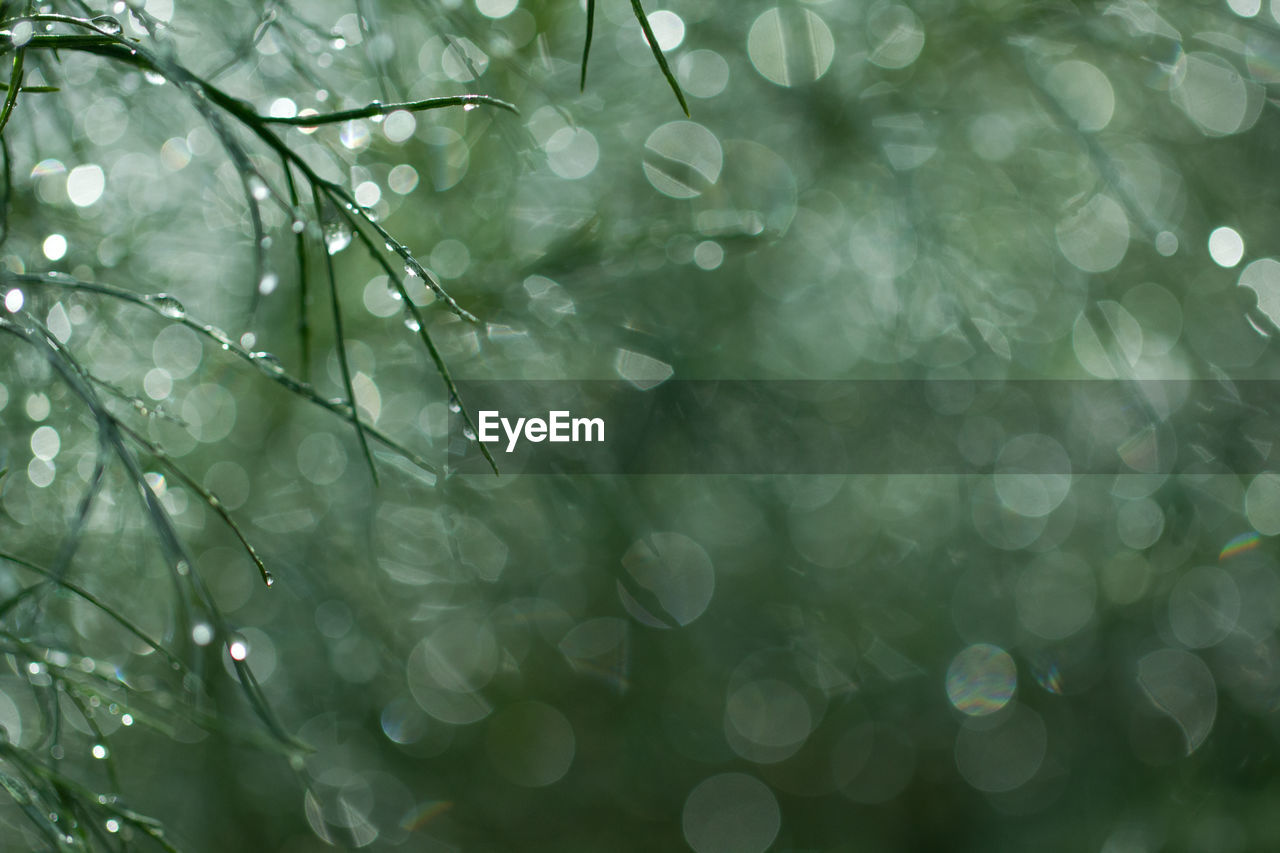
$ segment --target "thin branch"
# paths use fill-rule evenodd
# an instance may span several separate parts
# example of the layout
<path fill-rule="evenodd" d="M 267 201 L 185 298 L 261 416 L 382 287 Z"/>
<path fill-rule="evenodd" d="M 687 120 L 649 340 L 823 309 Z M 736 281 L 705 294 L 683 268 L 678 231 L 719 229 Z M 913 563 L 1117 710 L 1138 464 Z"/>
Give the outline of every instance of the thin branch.
<path fill-rule="evenodd" d="M 301 211 L 301 203 L 293 173 L 288 160 L 281 158 L 294 219 L 290 229 L 294 232 L 295 253 L 299 278 L 298 325 L 299 344 L 301 363 L 301 374 L 304 380 L 310 380 L 310 329 L 308 317 L 309 287 L 310 278 L 307 246 L 305 234 L 305 223 L 299 218 Z"/>
<path fill-rule="evenodd" d="M 410 298 L 399 274 L 390 265 L 374 243 L 351 216 L 343 212 L 355 236 L 367 249 L 372 257 L 381 267 L 395 288 L 408 316 L 408 325 L 421 339 L 445 385 L 451 402 L 457 402 L 465 424 L 475 433 L 476 426 L 466 408 L 461 405 L 460 395 L 445 361 L 426 328 L 426 322 L 417 306 Z M 496 462 L 485 443 L 478 442 L 482 453 L 495 475 L 500 474 Z"/>
<path fill-rule="evenodd" d="M 324 256 L 336 341 L 337 357 L 344 386 L 353 416 L 352 420 L 360 447 L 369 469 L 375 486 L 379 482 L 375 462 L 369 447 L 362 424 L 358 415 L 358 407 L 348 357 L 340 302 L 333 264 L 332 255 L 326 251 Z M 321 206 L 319 188 L 313 187 L 313 197 L 317 211 Z"/>
<path fill-rule="evenodd" d="M 593 37 L 595 8 L 595 0 L 587 0 L 586 16 L 587 16 L 583 50 L 581 62 L 580 85 L 580 91 L 585 91 L 588 62 Z"/>
<path fill-rule="evenodd" d="M 41 274 L 0 272 L 0 280 L 43 286 L 50 286 L 102 295 L 145 308 L 163 318 L 183 325 L 254 367 L 274 382 L 311 403 L 349 421 L 357 415 L 342 401 L 333 401 L 320 396 L 311 385 L 287 373 L 277 360 L 265 353 L 249 351 L 216 327 L 190 319 L 176 299 L 165 294 L 140 295 L 108 284 L 82 281 L 61 273 Z M 437 474 L 437 468 L 414 452 L 370 424 L 362 423 L 361 427 L 368 435 L 428 473 Z"/>
<path fill-rule="evenodd" d="M 670 68 L 663 52 L 655 36 L 639 0 L 630 0 L 634 14 L 641 26 L 655 59 L 673 91 L 686 117 L 690 116 L 690 111 L 681 88 Z"/>
<path fill-rule="evenodd" d="M 55 585 L 72 593 L 103 613 L 143 643 L 166 659 L 168 663 L 179 667 L 184 671 L 190 671 L 181 660 L 158 641 L 152 638 L 133 622 L 88 591 L 54 571 L 14 554 L 0 550 L 0 558 L 18 565 L 44 578 Z"/>
<path fill-rule="evenodd" d="M 465 94 L 454 96 L 444 96 L 409 102 L 386 104 L 374 102 L 363 107 L 328 113 L 287 117 L 266 116 L 255 114 L 257 119 L 264 123 L 298 126 L 306 128 L 376 116 L 384 116 L 396 111 L 414 112 L 462 105 L 463 109 L 473 109 L 483 105 L 499 107 L 519 116 L 519 110 L 515 105 L 492 96 L 475 94 Z"/>
<path fill-rule="evenodd" d="M 1 135 L 10 118 L 16 104 L 19 91 L 23 90 L 22 84 L 23 70 L 26 48 L 22 47 L 15 52 L 10 80 L 13 85 L 7 86 L 7 93 L 3 106 L 0 110 L 0 133 Z"/>

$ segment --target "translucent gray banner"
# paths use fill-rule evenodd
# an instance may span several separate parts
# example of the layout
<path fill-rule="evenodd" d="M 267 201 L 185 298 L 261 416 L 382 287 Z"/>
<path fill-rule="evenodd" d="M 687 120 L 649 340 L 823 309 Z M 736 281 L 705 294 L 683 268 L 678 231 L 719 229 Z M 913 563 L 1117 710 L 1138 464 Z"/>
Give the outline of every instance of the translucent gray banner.
<path fill-rule="evenodd" d="M 978 474 L 1089 475 L 1201 473 L 1255 473 L 1275 467 L 1280 457 L 1280 383 L 1265 380 L 1007 381 L 947 380 L 752 381 L 671 380 L 645 390 L 625 381 L 465 381 L 457 383 L 466 409 L 502 474 Z M 492 473 L 460 412 L 451 419 L 449 466 L 452 473 Z"/>

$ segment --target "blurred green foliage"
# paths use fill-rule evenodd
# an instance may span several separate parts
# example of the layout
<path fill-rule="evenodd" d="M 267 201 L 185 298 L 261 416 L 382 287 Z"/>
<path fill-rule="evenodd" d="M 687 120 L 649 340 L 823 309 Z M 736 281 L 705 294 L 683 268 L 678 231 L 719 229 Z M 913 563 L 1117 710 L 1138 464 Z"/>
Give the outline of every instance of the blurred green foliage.
<path fill-rule="evenodd" d="M 447 850 L 964 850 L 1239 851 L 1274 848 L 1280 596 L 1273 537 L 1280 532 L 1276 413 L 1239 395 L 1235 381 L 1273 378 L 1280 289 L 1275 192 L 1280 5 L 1262 0 L 793 2 L 668 3 L 645 18 L 691 113 L 685 118 L 628 3 L 595 3 L 585 91 L 580 91 L 588 4 L 511 0 L 116 3 L 108 10 L 69 2 L 0 4 L 0 62 L 7 68 L 0 324 L 0 769 L 2 849 Z M 984 476 L 932 472 L 854 477 L 449 477 L 449 375 L 473 379 L 742 379 L 1195 380 L 1134 398 L 1131 412 L 1071 410 L 1101 457 L 1131 465 L 1121 477 L 1070 474 L 1028 401 L 1015 394 L 938 398 L 937 415 L 963 418 L 955 443 Z M 431 109 L 376 107 L 464 95 L 490 96 Z"/>

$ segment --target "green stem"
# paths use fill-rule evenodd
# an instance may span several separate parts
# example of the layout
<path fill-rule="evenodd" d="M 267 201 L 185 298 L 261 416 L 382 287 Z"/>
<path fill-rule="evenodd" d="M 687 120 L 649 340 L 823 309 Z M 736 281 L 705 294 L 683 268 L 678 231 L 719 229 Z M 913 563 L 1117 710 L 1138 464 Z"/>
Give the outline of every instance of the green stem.
<path fill-rule="evenodd" d="M 481 105 L 496 106 L 518 115 L 519 111 L 513 104 L 488 95 L 466 94 L 455 96 L 446 96 L 401 103 L 384 104 L 375 102 L 363 107 L 329 113 L 291 117 L 257 116 L 258 120 L 265 123 L 309 127 L 389 114 L 396 111 L 420 111 L 455 106 L 474 108 Z"/>

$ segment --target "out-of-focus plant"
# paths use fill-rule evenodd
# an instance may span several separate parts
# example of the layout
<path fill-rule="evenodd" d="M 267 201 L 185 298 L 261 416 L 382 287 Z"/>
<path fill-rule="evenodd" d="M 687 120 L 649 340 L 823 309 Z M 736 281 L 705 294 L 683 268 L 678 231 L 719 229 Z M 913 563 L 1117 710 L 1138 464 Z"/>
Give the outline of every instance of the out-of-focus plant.
<path fill-rule="evenodd" d="M 215 601 L 163 496 L 166 477 L 186 488 L 230 531 L 267 588 L 276 582 L 271 570 L 224 502 L 147 433 L 149 424 L 181 419 L 99 375 L 69 339 L 64 323 L 39 310 L 65 297 L 113 304 L 185 329 L 292 394 L 350 424 L 375 486 L 379 461 L 399 457 L 433 480 L 437 467 L 361 414 L 344 326 L 344 303 L 353 290 L 336 272 L 333 256 L 355 243 L 368 250 L 443 383 L 451 409 L 474 427 L 429 327 L 427 313 L 443 310 L 472 325 L 481 321 L 451 296 L 427 264 L 385 225 L 348 181 L 324 176 L 284 129 L 297 128 L 307 135 L 324 126 L 444 109 L 518 111 L 515 105 L 492 95 L 464 93 L 338 109 L 264 114 L 216 82 L 242 57 L 206 74 L 186 65 L 176 53 L 166 24 L 140 3 L 118 1 L 107 14 L 72 0 L 65 3 L 0 3 L 0 58 L 9 69 L 0 120 L 3 184 L 0 197 L 0 246 L 14 231 L 49 216 L 13 172 L 13 145 L 42 149 L 31 119 L 36 110 L 56 121 L 60 96 L 81 94 L 75 88 L 30 81 L 58 79 L 64 56 L 78 54 L 139 73 L 193 110 L 220 146 L 241 189 L 252 263 L 247 280 L 222 282 L 232 299 L 243 290 L 247 319 L 256 316 L 261 298 L 286 285 L 296 288 L 297 373 L 270 352 L 254 350 L 255 334 L 234 335 L 192 316 L 179 298 L 166 292 L 162 276 L 115 285 L 59 272 L 29 272 L 37 259 L 20 259 L 0 270 L 2 358 L 28 358 L 36 384 L 67 407 L 71 421 L 89 419 L 97 433 L 97 451 L 74 513 L 59 536 L 54 521 L 38 555 L 20 553 L 0 542 L 0 646 L 16 678 L 25 682 L 41 712 L 39 737 L 18 741 L 16 733 L 0 731 L 0 784 L 50 849 L 122 849 L 143 838 L 166 850 L 175 850 L 158 820 L 132 811 L 110 734 L 122 726 L 141 725 L 173 738 L 192 726 L 258 748 L 279 752 L 298 770 L 309 747 L 281 723 L 247 661 L 248 645 Z M 94 554 L 85 552 L 84 538 L 95 508 L 139 499 L 153 540 L 174 585 L 162 635 L 140 624 L 130 597 L 95 593 Z M 76 606 L 96 612 L 149 661 L 122 668 L 120 661 L 82 642 L 66 623 Z M 312 300 L 324 301 L 332 333 L 323 351 L 336 357 L 345 397 L 327 398 L 308 381 L 313 351 Z M 303 10 L 272 1 L 250 10 L 228 4 L 229 17 L 256 13 L 250 48 L 269 31 L 315 33 Z M 260 725 L 247 727 L 218 712 L 218 680 L 231 676 Z M 638 0 L 631 3 L 659 67 L 686 113 L 687 105 Z M 588 7 L 580 82 L 584 87 L 595 17 L 593 1 Z M 292 242 L 292 257 L 283 263 L 270 250 L 277 239 Z M 294 55 L 295 71 L 304 80 L 312 78 L 304 58 Z M 283 214 L 283 227 L 271 228 L 264 210 Z M 357 3 L 360 28 L 370 26 L 362 3 Z"/>

